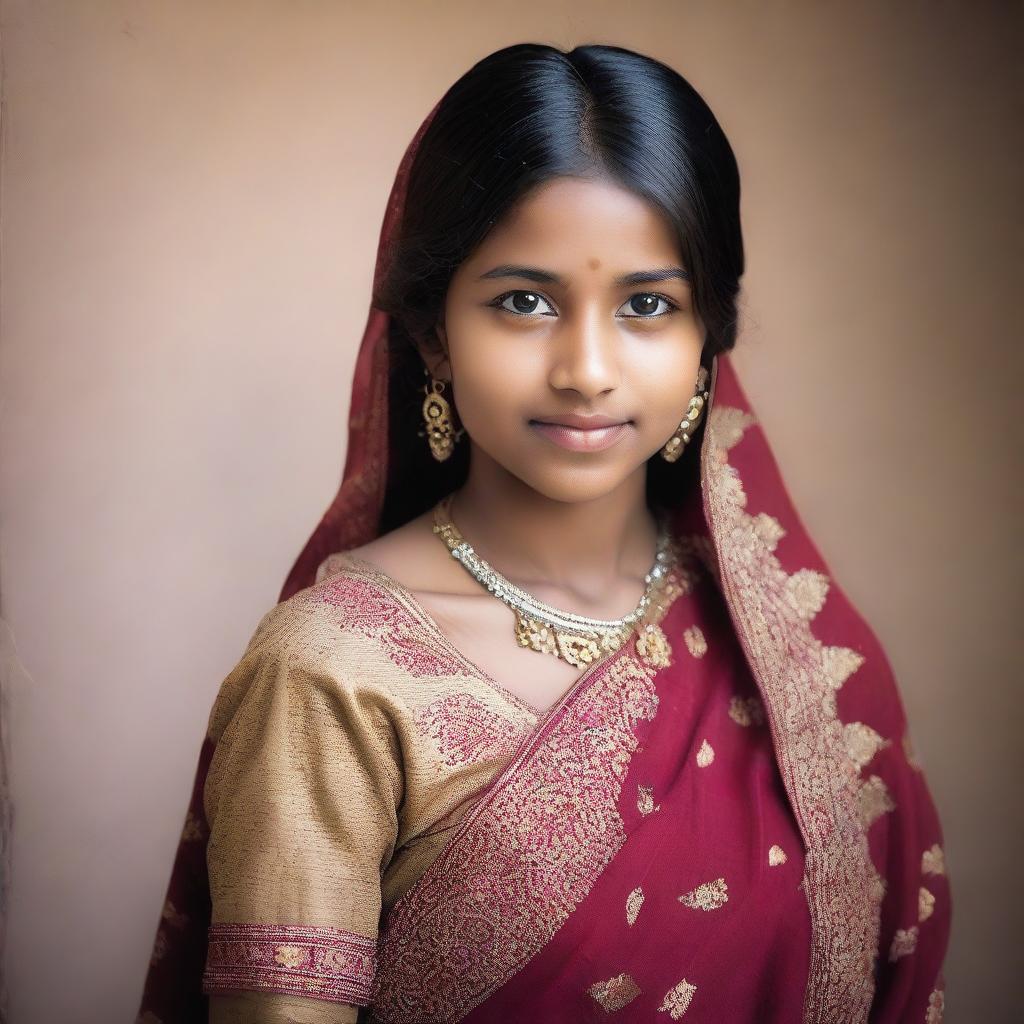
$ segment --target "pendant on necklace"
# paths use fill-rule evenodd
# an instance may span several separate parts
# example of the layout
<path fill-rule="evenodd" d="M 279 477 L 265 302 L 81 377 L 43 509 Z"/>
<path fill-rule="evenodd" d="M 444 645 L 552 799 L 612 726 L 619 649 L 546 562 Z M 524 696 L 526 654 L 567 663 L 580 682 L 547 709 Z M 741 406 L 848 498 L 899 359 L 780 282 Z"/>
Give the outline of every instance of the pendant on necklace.
<path fill-rule="evenodd" d="M 513 609 L 515 613 L 515 633 L 518 643 L 535 651 L 554 655 L 576 667 L 586 667 L 598 659 L 603 651 L 610 654 L 623 645 L 632 630 L 626 629 L 604 635 L 599 638 L 562 631 L 548 624 L 525 615 L 517 609 Z"/>

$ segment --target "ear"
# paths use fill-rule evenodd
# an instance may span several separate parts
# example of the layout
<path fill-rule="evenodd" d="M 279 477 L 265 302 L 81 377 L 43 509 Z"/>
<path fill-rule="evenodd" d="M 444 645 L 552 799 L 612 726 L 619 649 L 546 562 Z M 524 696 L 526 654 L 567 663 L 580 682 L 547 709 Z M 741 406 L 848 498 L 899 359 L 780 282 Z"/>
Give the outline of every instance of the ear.
<path fill-rule="evenodd" d="M 450 381 L 452 376 L 448 353 L 448 344 L 446 331 L 443 324 L 438 323 L 433 332 L 423 339 L 418 339 L 416 344 L 425 365 L 432 375 L 438 379 Z"/>

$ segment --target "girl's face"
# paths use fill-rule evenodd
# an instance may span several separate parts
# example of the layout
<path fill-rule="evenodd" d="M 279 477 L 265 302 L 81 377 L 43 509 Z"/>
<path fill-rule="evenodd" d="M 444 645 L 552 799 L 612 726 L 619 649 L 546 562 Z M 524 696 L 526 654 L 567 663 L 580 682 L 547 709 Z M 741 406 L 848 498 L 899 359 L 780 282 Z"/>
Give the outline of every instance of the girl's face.
<path fill-rule="evenodd" d="M 435 376 L 450 376 L 457 415 L 476 448 L 471 459 L 488 459 L 553 501 L 581 502 L 609 494 L 634 474 L 646 472 L 645 462 L 661 448 L 677 428 L 694 393 L 705 329 L 692 309 L 691 293 L 672 226 L 656 209 L 632 193 L 611 182 L 565 177 L 550 180 L 528 194 L 493 230 L 452 278 L 438 335 L 448 352 L 448 363 L 435 367 Z M 581 430 L 572 418 L 600 417 L 614 426 Z"/>

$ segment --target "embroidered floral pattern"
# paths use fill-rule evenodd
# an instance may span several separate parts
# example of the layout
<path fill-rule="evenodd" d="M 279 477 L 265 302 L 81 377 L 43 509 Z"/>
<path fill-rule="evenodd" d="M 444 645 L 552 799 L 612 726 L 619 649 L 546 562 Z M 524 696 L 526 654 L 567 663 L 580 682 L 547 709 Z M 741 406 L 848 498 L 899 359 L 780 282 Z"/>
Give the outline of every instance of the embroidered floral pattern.
<path fill-rule="evenodd" d="M 696 756 L 696 762 L 698 766 L 702 768 L 707 767 L 713 762 L 715 755 L 714 750 L 706 738 L 705 738 L 702 743 L 700 748 Z"/>
<path fill-rule="evenodd" d="M 471 811 L 416 884 L 399 899 L 388 916 L 382 936 L 372 998 L 376 1016 L 383 1022 L 403 1022 L 409 1019 L 460 1019 L 509 978 L 550 939 L 587 893 L 627 838 L 617 805 L 631 757 L 638 745 L 637 723 L 655 718 L 659 701 L 654 682 L 656 667 L 641 656 L 634 639 L 595 669 L 585 686 L 573 687 Z M 591 993 L 606 1008 L 629 992 L 629 981 L 621 977 L 601 983 Z M 665 603 L 656 612 L 660 618 L 668 608 Z"/>
<path fill-rule="evenodd" d="M 860 811 L 865 830 L 880 816 L 895 809 L 895 805 L 883 780 L 879 777 L 873 775 L 860 786 L 858 794 Z"/>
<path fill-rule="evenodd" d="M 344 930 L 320 927 L 217 923 L 209 926 L 208 955 L 203 980 L 203 991 L 208 994 L 238 990 L 252 990 L 294 994 L 338 1002 L 367 1006 L 376 962 L 376 944 L 373 939 Z"/>
<path fill-rule="evenodd" d="M 706 911 L 711 911 L 720 908 L 728 901 L 728 888 L 724 878 L 721 877 L 713 881 L 702 884 L 678 898 L 680 902 L 689 907 Z"/>
<path fill-rule="evenodd" d="M 630 892 L 626 902 L 626 914 L 627 924 L 632 926 L 636 921 L 645 898 L 642 888 L 638 887 Z"/>
<path fill-rule="evenodd" d="M 937 989 L 930 994 L 925 1019 L 925 1024 L 942 1024 L 944 1016 L 944 991 Z"/>
<path fill-rule="evenodd" d="M 512 752 L 522 736 L 521 727 L 490 709 L 468 693 L 460 692 L 441 697 L 415 713 L 414 720 L 420 731 L 435 742 L 444 763 L 450 767 L 476 762 L 487 756 L 496 757 Z"/>
<path fill-rule="evenodd" d="M 907 929 L 897 929 L 891 944 L 888 958 L 890 962 L 894 962 L 903 956 L 911 954 L 915 951 L 918 937 L 918 926 L 914 925 Z"/>
<path fill-rule="evenodd" d="M 922 862 L 921 869 L 923 873 L 927 874 L 944 875 L 946 872 L 944 854 L 942 847 L 938 844 L 933 844 L 933 846 L 922 854 Z"/>
<path fill-rule="evenodd" d="M 627 973 L 623 973 L 615 977 L 595 984 L 588 989 L 588 993 L 599 1003 L 606 1012 L 611 1013 L 621 1009 L 630 1003 L 642 991 L 631 976 Z"/>
<path fill-rule="evenodd" d="M 777 866 L 786 863 L 788 858 L 783 849 L 778 845 L 772 845 L 768 852 L 768 860 L 769 866 Z"/>
<path fill-rule="evenodd" d="M 662 1005 L 658 1008 L 658 1012 L 668 1012 L 671 1019 L 676 1020 L 680 1019 L 688 1009 L 698 986 L 689 982 L 684 978 L 665 995 Z"/>
<path fill-rule="evenodd" d="M 859 770 L 864 768 L 874 757 L 878 751 L 890 745 L 891 741 L 882 738 L 879 733 L 866 724 L 859 722 L 852 722 L 843 726 L 844 739 L 848 753 Z"/>
<path fill-rule="evenodd" d="M 645 816 L 660 809 L 660 804 L 655 804 L 653 798 L 653 788 L 649 786 L 638 785 L 637 809 L 641 814 Z"/>
<path fill-rule="evenodd" d="M 692 656 L 696 658 L 701 658 L 707 653 L 708 647 L 706 639 L 702 631 L 699 626 L 694 625 L 685 630 L 684 634 L 684 638 L 687 648 Z"/>
<path fill-rule="evenodd" d="M 920 887 L 919 892 L 919 900 L 918 919 L 921 923 L 930 917 L 934 911 L 935 902 L 935 898 L 934 894 L 924 887 Z"/>
<path fill-rule="evenodd" d="M 320 587 L 320 599 L 341 609 L 346 629 L 360 633 L 379 642 L 380 649 L 386 651 L 393 662 L 415 676 L 446 676 L 464 673 L 467 667 L 442 640 L 435 630 L 427 628 L 418 615 L 406 608 L 404 595 L 390 586 L 382 587 L 373 581 L 374 573 L 368 573 L 369 579 L 362 577 L 363 569 L 341 573 Z"/>
<path fill-rule="evenodd" d="M 874 970 L 884 884 L 871 859 L 863 817 L 887 806 L 874 783 L 863 801 L 857 766 L 847 753 L 836 705 L 836 692 L 865 659 L 850 648 L 827 646 L 813 634 L 811 623 L 823 605 L 829 589 L 829 577 L 808 568 L 787 573 L 774 552 L 786 529 L 768 511 L 748 512 L 741 475 L 729 461 L 729 452 L 757 420 L 747 410 L 718 404 L 710 410 L 702 459 L 706 508 L 718 541 L 722 590 L 736 614 L 737 631 L 769 711 L 779 768 L 806 844 L 804 884 L 812 922 L 812 946 L 804 1016 L 804 1023 L 865 1021 L 874 995 Z M 743 717 L 735 698 L 729 715 L 741 725 Z"/>
<path fill-rule="evenodd" d="M 741 697 L 735 696 L 731 698 L 728 715 L 737 724 L 741 726 L 760 725 L 764 723 L 764 712 L 762 703 L 758 697 Z"/>

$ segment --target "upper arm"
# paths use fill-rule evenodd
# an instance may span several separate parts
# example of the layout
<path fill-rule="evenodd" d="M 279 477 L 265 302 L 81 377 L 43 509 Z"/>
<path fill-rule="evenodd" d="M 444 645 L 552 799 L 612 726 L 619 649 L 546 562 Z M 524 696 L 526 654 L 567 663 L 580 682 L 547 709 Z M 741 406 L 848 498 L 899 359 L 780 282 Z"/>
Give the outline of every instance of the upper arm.
<path fill-rule="evenodd" d="M 211 1018 L 220 1024 L 248 1008 L 249 1020 L 355 1021 L 356 1005 L 367 1005 L 376 965 L 376 944 L 381 906 L 381 874 L 395 849 L 402 784 L 399 756 L 386 705 L 372 690 L 351 685 L 328 668 L 329 661 L 301 636 L 253 644 L 224 686 L 230 701 L 205 788 L 205 808 L 211 831 L 207 853 L 212 911 L 204 989 L 211 997 Z M 305 1016 L 283 1016 L 285 1004 L 306 1005 Z M 263 1016 L 251 1017 L 252 1000 L 263 1003 Z M 250 994 L 241 1002 L 226 997 L 239 989 Z"/>

